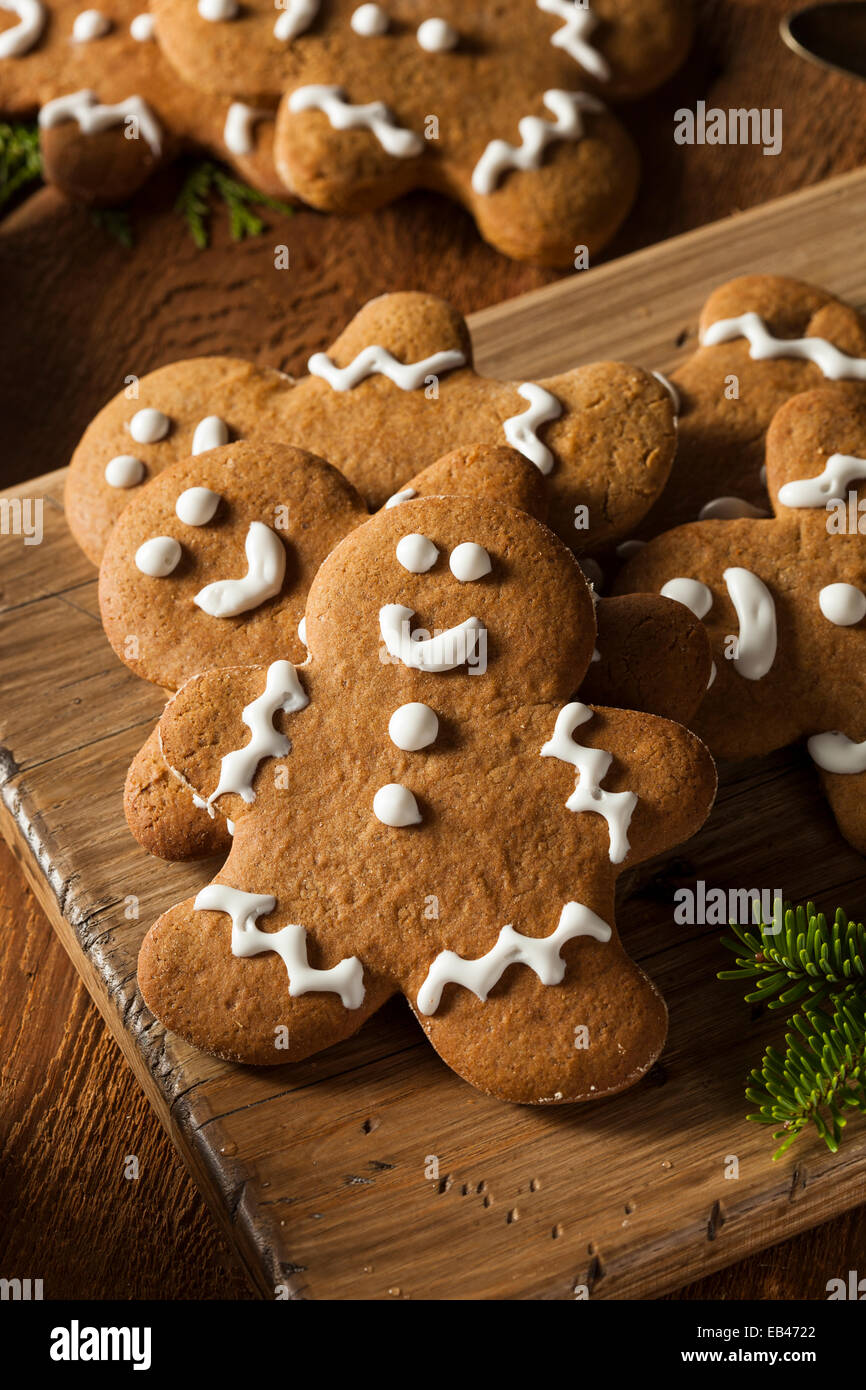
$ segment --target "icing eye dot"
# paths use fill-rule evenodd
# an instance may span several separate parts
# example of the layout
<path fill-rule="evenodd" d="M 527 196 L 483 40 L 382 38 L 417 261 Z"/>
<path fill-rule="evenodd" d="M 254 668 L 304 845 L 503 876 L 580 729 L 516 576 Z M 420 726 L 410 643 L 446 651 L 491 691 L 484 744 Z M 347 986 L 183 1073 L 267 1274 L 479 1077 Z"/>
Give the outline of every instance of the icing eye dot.
<path fill-rule="evenodd" d="M 390 509 L 400 504 L 417 496 L 415 489 L 409 488 L 396 493 L 389 498 L 384 505 L 384 509 Z"/>
<path fill-rule="evenodd" d="M 358 7 L 352 15 L 350 22 L 353 31 L 360 36 L 368 37 L 383 35 L 389 28 L 389 18 L 387 14 L 377 3 L 365 3 Z"/>
<path fill-rule="evenodd" d="M 429 52 L 436 52 L 454 49 L 459 41 L 459 32 L 446 21 L 440 18 L 435 17 L 425 20 L 418 28 L 416 34 L 417 41 L 421 48 Z"/>
<path fill-rule="evenodd" d="M 429 571 L 435 563 L 438 557 L 438 549 L 428 538 L 416 533 L 403 536 L 396 546 L 396 558 L 403 567 L 413 573 L 419 574 Z"/>
<path fill-rule="evenodd" d="M 87 43 L 102 37 L 108 33 L 112 27 L 111 21 L 99 11 L 94 9 L 89 9 L 80 12 L 75 18 L 73 23 L 71 41 L 75 43 Z"/>
<path fill-rule="evenodd" d="M 129 430 L 132 437 L 137 443 L 150 444 L 162 439 L 168 434 L 171 423 L 169 417 L 162 412 L 153 408 L 143 408 L 134 415 L 129 425 Z"/>
<path fill-rule="evenodd" d="M 130 36 L 137 42 L 147 42 L 154 40 L 154 24 L 152 15 L 148 13 L 141 13 L 133 18 L 129 27 Z"/>
<path fill-rule="evenodd" d="M 145 465 L 140 459 L 131 455 L 118 455 L 111 459 L 106 466 L 104 473 L 105 480 L 112 487 L 125 489 L 135 486 L 141 482 L 145 474 Z"/>
<path fill-rule="evenodd" d="M 462 582 L 468 582 L 478 580 L 491 571 L 492 566 L 489 554 L 485 549 L 476 543 L 465 542 L 458 545 L 451 553 L 449 562 L 451 571 L 455 578 Z"/>
<path fill-rule="evenodd" d="M 699 619 L 703 619 L 712 608 L 713 598 L 711 590 L 701 582 L 690 578 L 676 577 L 664 584 L 660 591 L 661 596 L 680 602 L 689 609 Z"/>
<path fill-rule="evenodd" d="M 819 604 L 822 614 L 832 623 L 839 626 L 851 626 L 861 621 L 866 613 L 866 595 L 855 586 L 845 583 L 835 583 L 821 589 L 819 596 Z"/>
<path fill-rule="evenodd" d="M 298 624 L 297 633 L 300 640 L 305 647 L 307 646 L 306 625 L 306 620 L 304 616 Z"/>
<path fill-rule="evenodd" d="M 418 751 L 432 744 L 438 736 L 439 722 L 436 714 L 427 704 L 412 702 L 403 705 L 393 712 L 389 721 L 388 731 L 391 741 L 403 751 Z"/>
<path fill-rule="evenodd" d="M 374 796 L 373 809 L 375 816 L 385 825 L 398 828 L 421 822 L 421 815 L 414 795 L 405 787 L 399 784 L 387 784 L 378 790 Z"/>
<path fill-rule="evenodd" d="M 197 10 L 200 16 L 204 19 L 211 22 L 225 22 L 234 19 L 238 13 L 238 7 L 237 0 L 198 0 Z"/>
<path fill-rule="evenodd" d="M 175 507 L 176 514 L 183 523 L 196 527 L 205 525 L 212 520 L 221 499 L 219 494 L 205 487 L 195 486 L 187 489 L 179 495 Z"/>
<path fill-rule="evenodd" d="M 161 536 L 146 540 L 137 550 L 135 556 L 135 564 L 141 572 L 151 577 L 166 577 L 175 569 L 181 558 L 181 546 L 173 537 Z"/>
<path fill-rule="evenodd" d="M 226 423 L 219 416 L 211 415 L 201 420 L 196 427 L 193 438 L 191 452 L 193 456 L 227 444 L 229 440 L 229 432 Z"/>

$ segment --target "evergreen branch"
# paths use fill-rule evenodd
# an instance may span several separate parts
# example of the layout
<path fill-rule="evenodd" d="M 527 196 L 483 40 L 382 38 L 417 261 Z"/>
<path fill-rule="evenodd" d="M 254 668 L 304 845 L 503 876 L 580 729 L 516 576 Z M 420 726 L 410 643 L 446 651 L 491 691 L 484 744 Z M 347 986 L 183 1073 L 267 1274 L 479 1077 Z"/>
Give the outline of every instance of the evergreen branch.
<path fill-rule="evenodd" d="M 228 210 L 230 234 L 238 242 L 246 237 L 260 235 L 264 229 L 264 223 L 253 208 L 260 207 L 291 216 L 293 209 L 279 200 L 252 188 L 229 175 L 223 168 L 211 161 L 201 161 L 192 167 L 184 181 L 175 205 L 176 210 L 184 217 L 194 242 L 199 249 L 205 249 L 209 244 L 212 213 L 212 196 L 216 194 Z"/>
<path fill-rule="evenodd" d="M 92 222 L 109 236 L 127 249 L 132 249 L 134 238 L 129 213 L 126 209 L 114 209 L 92 208 L 90 214 Z"/>
<path fill-rule="evenodd" d="M 773 924 L 757 923 L 753 929 L 730 923 L 738 939 L 723 938 L 723 944 L 736 955 L 736 969 L 719 972 L 719 979 L 757 980 L 757 989 L 745 996 L 747 1002 L 767 1003 L 770 1009 L 780 1008 L 808 997 L 816 1004 L 846 988 L 866 987 L 866 929 L 863 924 L 852 922 L 840 908 L 829 926 L 824 913 L 816 913 L 814 903 L 786 908 L 781 931 L 776 931 Z"/>
<path fill-rule="evenodd" d="M 745 1095 L 759 1110 L 746 1118 L 757 1123 L 777 1125 L 773 1138 L 783 1140 L 773 1159 L 779 1158 L 806 1126 L 813 1125 L 832 1153 L 838 1150 L 850 1110 L 866 1115 L 866 932 L 862 923 L 855 923 L 839 908 L 831 924 L 810 903 L 794 908 L 786 906 L 781 930 L 760 920 L 753 929 L 730 923 L 737 939 L 723 938 L 723 944 L 736 955 L 736 969 L 718 972 L 721 979 L 757 982 L 757 989 L 746 995 L 746 1002 L 767 1003 L 770 1010 L 793 1004 L 798 1008 L 789 1021 L 784 1055 L 770 1044 L 765 1051 L 760 1070 L 753 1070 Z"/>
<path fill-rule="evenodd" d="M 0 123 L 0 208 L 9 203 L 23 187 L 41 179 L 43 170 L 37 125 Z"/>
<path fill-rule="evenodd" d="M 760 1071 L 752 1071 L 752 1085 L 746 1090 L 746 1097 L 760 1108 L 747 1118 L 758 1123 L 781 1125 L 772 1136 L 783 1141 L 773 1158 L 780 1157 L 804 1128 L 812 1123 L 833 1153 L 838 1151 L 847 1118 L 843 1111 L 853 1110 L 866 1114 L 866 998 L 855 994 L 840 1004 L 830 1020 L 827 1014 L 806 1004 L 791 1021 L 795 1031 L 787 1034 L 785 1055 L 768 1045 Z"/>

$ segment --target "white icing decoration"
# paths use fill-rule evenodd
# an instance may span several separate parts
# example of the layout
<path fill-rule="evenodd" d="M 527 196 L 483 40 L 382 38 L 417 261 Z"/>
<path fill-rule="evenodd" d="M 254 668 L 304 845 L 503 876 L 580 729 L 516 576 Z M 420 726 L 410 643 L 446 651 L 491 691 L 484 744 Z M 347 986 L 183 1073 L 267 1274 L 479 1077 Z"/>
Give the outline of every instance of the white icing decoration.
<path fill-rule="evenodd" d="M 309 374 L 325 380 L 336 391 L 344 392 L 353 389 L 370 376 L 383 375 L 402 391 L 418 390 L 426 382 L 426 378 L 465 365 L 465 356 L 461 351 L 454 349 L 440 351 L 416 362 L 407 364 L 399 363 L 388 350 L 377 345 L 370 345 L 357 354 L 353 361 L 343 368 L 338 368 L 324 351 L 314 354 L 307 363 Z M 396 494 L 402 499 L 405 494 Z"/>
<path fill-rule="evenodd" d="M 681 412 L 681 400 L 679 392 L 673 383 L 663 373 L 653 370 L 652 375 L 667 392 L 671 400 L 676 418 Z"/>
<path fill-rule="evenodd" d="M 431 673 L 450 671 L 465 663 L 475 652 L 478 642 L 479 632 L 485 632 L 479 618 L 473 616 L 458 625 L 425 639 L 413 639 L 408 628 L 415 611 L 402 605 L 390 604 L 380 608 L 379 619 L 381 636 L 390 655 L 396 657 L 408 668 Z"/>
<path fill-rule="evenodd" d="M 384 824 L 394 828 L 401 828 L 421 822 L 421 815 L 415 797 L 407 788 L 392 782 L 380 788 L 375 794 L 373 802 L 373 811 L 378 820 Z"/>
<path fill-rule="evenodd" d="M 472 187 L 479 195 L 488 195 L 494 191 L 505 172 L 510 169 L 525 171 L 539 169 L 543 152 L 551 142 L 567 140 L 580 140 L 584 134 L 582 112 L 599 113 L 605 109 L 601 103 L 586 93 L 550 89 L 543 94 L 543 102 L 556 118 L 553 122 L 537 116 L 523 116 L 517 124 L 522 143 L 518 147 L 500 138 L 489 142 L 477 163 L 472 175 Z"/>
<path fill-rule="evenodd" d="M 717 675 L 717 667 L 715 661 L 711 661 L 711 667 L 706 689 L 709 690 L 715 682 Z"/>
<path fill-rule="evenodd" d="M 94 91 L 80 90 L 47 102 L 40 110 L 38 120 L 40 128 L 51 128 L 68 121 L 76 121 L 83 134 L 89 135 L 132 120 L 153 154 L 158 157 L 161 152 L 161 128 L 149 107 L 139 95 L 133 95 L 113 105 L 101 105 Z"/>
<path fill-rule="evenodd" d="M 175 506 L 176 515 L 184 524 L 195 527 L 206 525 L 211 521 L 221 500 L 220 494 L 201 486 L 194 486 L 184 490 L 178 497 Z"/>
<path fill-rule="evenodd" d="M 18 16 L 18 23 L 0 33 L 0 58 L 22 56 L 34 47 L 40 37 L 46 21 L 46 9 L 38 0 L 0 0 L 0 9 Z"/>
<path fill-rule="evenodd" d="M 854 775 L 866 772 L 866 740 L 859 743 L 853 741 L 843 733 L 838 731 L 830 731 L 813 736 L 808 740 L 807 747 L 814 762 L 825 771 L 838 774 Z"/>
<path fill-rule="evenodd" d="M 171 426 L 170 418 L 162 412 L 153 408 L 143 408 L 134 415 L 129 423 L 129 431 L 131 436 L 137 443 L 146 444 L 152 444 L 164 438 L 168 433 Z"/>
<path fill-rule="evenodd" d="M 398 561 L 407 571 L 417 574 L 424 573 L 430 570 L 437 560 L 439 552 L 436 546 L 426 537 L 417 533 L 402 536 L 396 547 L 396 557 Z"/>
<path fill-rule="evenodd" d="M 366 3 L 359 6 L 353 13 L 350 20 L 351 29 L 357 34 L 364 37 L 379 36 L 385 34 L 389 26 L 389 17 L 382 7 L 374 3 Z"/>
<path fill-rule="evenodd" d="M 659 591 L 662 596 L 685 605 L 699 620 L 705 618 L 712 608 L 713 598 L 711 590 L 701 582 L 687 577 L 676 577 L 666 582 Z"/>
<path fill-rule="evenodd" d="M 449 950 L 442 951 L 435 958 L 417 995 L 417 1007 L 420 1014 L 431 1015 L 438 1009 L 444 987 L 451 983 L 467 988 L 483 1003 L 508 967 L 515 964 L 527 965 L 545 986 L 558 984 L 564 978 L 566 967 L 559 950 L 569 941 L 579 936 L 589 936 L 602 943 L 610 941 L 611 927 L 590 910 L 578 902 L 569 902 L 563 907 L 556 930 L 548 937 L 528 937 L 515 931 L 510 923 L 501 929 L 496 943 L 484 956 L 468 960 Z"/>
<path fill-rule="evenodd" d="M 229 442 L 229 431 L 225 421 L 215 415 L 211 415 L 204 418 L 198 423 L 194 432 L 191 450 L 191 454 L 195 456 L 214 448 L 223 446 Z"/>
<path fill-rule="evenodd" d="M 763 581 L 746 568 L 732 567 L 723 571 L 723 578 L 736 611 L 739 625 L 738 653 L 734 660 L 734 665 L 739 674 L 750 680 L 761 679 L 771 668 L 775 659 L 777 639 L 775 608 L 773 598 Z"/>
<path fill-rule="evenodd" d="M 866 594 L 855 586 L 847 583 L 834 583 L 821 589 L 819 596 L 819 605 L 823 616 L 836 626 L 849 626 L 859 623 L 866 614 Z"/>
<path fill-rule="evenodd" d="M 437 715 L 428 705 L 418 702 L 410 702 L 399 707 L 390 717 L 388 729 L 389 736 L 394 745 L 404 751 L 418 751 L 431 745 L 438 736 L 439 723 Z"/>
<path fill-rule="evenodd" d="M 597 26 L 598 20 L 586 3 L 578 3 L 574 0 L 537 0 L 537 8 L 563 20 L 563 27 L 553 33 L 550 40 L 552 45 L 562 49 L 590 75 L 601 81 L 607 81 L 610 76 L 610 69 L 605 59 L 589 42 L 589 36 Z"/>
<path fill-rule="evenodd" d="M 153 41 L 155 36 L 155 26 L 153 16 L 148 12 L 143 12 L 132 19 L 129 28 L 130 35 L 136 42 L 144 42 Z"/>
<path fill-rule="evenodd" d="M 156 578 L 164 578 L 173 572 L 180 560 L 182 552 L 180 544 L 173 537 L 161 536 L 148 539 L 137 550 L 135 556 L 135 564 L 143 574 Z"/>
<path fill-rule="evenodd" d="M 796 339 L 780 339 L 770 333 L 760 316 L 754 312 L 748 312 L 740 316 L 718 320 L 707 328 L 702 335 L 702 345 L 713 346 L 744 336 L 750 344 L 749 356 L 755 360 L 762 360 L 787 357 L 808 361 L 817 366 L 825 377 L 831 380 L 839 380 L 849 378 L 866 379 L 866 358 L 855 358 L 847 355 L 827 340 L 819 337 L 808 337 Z"/>
<path fill-rule="evenodd" d="M 476 581 L 491 572 L 492 565 L 489 553 L 481 546 L 472 542 L 462 542 L 451 553 L 449 563 L 452 574 L 459 582 L 469 582 Z"/>
<path fill-rule="evenodd" d="M 142 480 L 145 474 L 145 464 L 138 458 L 131 455 L 117 455 L 107 462 L 104 474 L 106 482 L 112 487 L 125 489 L 138 485 Z"/>
<path fill-rule="evenodd" d="M 525 383 L 517 388 L 517 394 L 529 403 L 527 410 L 505 420 L 503 424 L 504 433 L 509 444 L 536 466 L 543 475 L 551 473 L 555 460 L 551 450 L 538 438 L 538 430 L 543 424 L 561 417 L 563 406 L 552 393 L 533 383 Z"/>
<path fill-rule="evenodd" d="M 194 603 L 211 616 L 219 618 L 232 617 L 257 607 L 280 592 L 285 572 L 286 558 L 285 548 L 273 530 L 262 522 L 250 522 L 245 544 L 245 550 L 248 566 L 247 574 L 241 579 L 220 580 L 207 585 L 194 596 Z"/>
<path fill-rule="evenodd" d="M 275 22 L 273 32 L 278 41 L 290 41 L 307 31 L 317 16 L 321 0 L 280 0 L 281 13 Z"/>
<path fill-rule="evenodd" d="M 206 800 L 208 809 L 222 794 L 233 793 L 240 795 L 245 803 L 252 803 L 255 799 L 253 780 L 260 762 L 269 757 L 283 757 L 291 751 L 290 738 L 274 729 L 273 721 L 278 709 L 293 714 L 309 705 L 309 699 L 300 682 L 294 666 L 286 660 L 277 660 L 268 667 L 264 691 L 242 710 L 242 721 L 251 732 L 251 738 L 245 746 L 224 755 L 221 760 L 219 781 L 215 790 Z"/>
<path fill-rule="evenodd" d="M 231 21 L 237 17 L 239 8 L 236 0 L 198 0 L 197 9 L 200 16 L 207 21 L 214 23 Z"/>
<path fill-rule="evenodd" d="M 607 822 L 609 835 L 609 858 L 612 863 L 621 863 L 630 850 L 627 831 L 639 797 L 631 791 L 613 793 L 600 787 L 614 756 L 603 749 L 585 747 L 577 743 L 573 736 L 576 728 L 593 718 L 593 711 L 580 702 L 571 702 L 563 707 L 556 720 L 553 736 L 540 750 L 542 757 L 553 757 L 575 766 L 578 776 L 575 790 L 564 804 L 573 812 L 591 811 L 602 815 Z"/>
<path fill-rule="evenodd" d="M 297 634 L 301 642 L 305 647 L 307 646 L 306 623 L 305 616 L 300 621 L 297 628 Z"/>
<path fill-rule="evenodd" d="M 255 147 L 254 127 L 260 121 L 273 119 L 273 112 L 266 109 L 258 108 L 237 101 L 231 103 L 227 112 L 223 132 L 223 139 L 227 149 L 234 155 L 243 156 L 251 154 Z"/>
<path fill-rule="evenodd" d="M 81 12 L 74 18 L 71 37 L 71 42 L 78 43 L 86 43 L 97 40 L 109 33 L 112 28 L 112 21 L 98 10 L 94 9 L 89 9 Z"/>
<path fill-rule="evenodd" d="M 221 884 L 210 884 L 199 892 L 194 903 L 195 909 L 224 913 L 232 919 L 231 949 L 234 956 L 244 958 L 271 951 L 276 952 L 282 959 L 288 973 L 290 998 L 312 992 L 338 993 L 346 1009 L 359 1008 L 364 999 L 363 968 L 358 957 L 343 958 L 336 966 L 326 970 L 312 968 L 308 965 L 305 928 L 298 924 L 289 924 L 276 932 L 264 932 L 256 927 L 257 917 L 273 912 L 277 900 L 269 895 L 252 894 Z"/>
<path fill-rule="evenodd" d="M 416 490 L 412 488 L 408 488 L 404 490 L 396 493 L 389 498 L 384 505 L 384 509 L 389 509 L 417 496 Z"/>
<path fill-rule="evenodd" d="M 851 483 L 866 480 L 866 459 L 835 453 L 829 457 L 821 473 L 811 478 L 790 481 L 779 488 L 778 499 L 783 505 L 790 508 L 804 508 L 823 507 L 827 501 L 845 498 Z"/>
<path fill-rule="evenodd" d="M 440 52 L 453 50 L 459 42 L 459 33 L 453 26 L 443 19 L 438 17 L 432 17 L 422 22 L 416 32 L 416 38 L 420 47 L 428 52 Z"/>
<path fill-rule="evenodd" d="M 699 512 L 698 520 L 726 520 L 746 518 L 765 518 L 769 515 L 766 510 L 755 506 L 744 499 L 732 496 L 723 496 L 711 500 L 702 506 Z"/>
<path fill-rule="evenodd" d="M 355 105 L 347 101 L 343 89 L 338 86 L 314 84 L 297 88 L 289 97 L 289 109 L 296 113 L 312 110 L 320 110 L 326 115 L 333 128 L 340 130 L 364 128 L 370 131 L 389 155 L 400 159 L 418 155 L 424 150 L 424 141 L 412 131 L 397 125 L 388 107 L 381 100 L 362 105 Z"/>

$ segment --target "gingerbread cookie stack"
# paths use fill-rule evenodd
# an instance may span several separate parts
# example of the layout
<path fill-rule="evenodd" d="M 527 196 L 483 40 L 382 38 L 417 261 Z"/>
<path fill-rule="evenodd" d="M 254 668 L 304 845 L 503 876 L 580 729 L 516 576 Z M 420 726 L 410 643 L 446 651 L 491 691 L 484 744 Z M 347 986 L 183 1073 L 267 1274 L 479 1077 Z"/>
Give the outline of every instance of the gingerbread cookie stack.
<path fill-rule="evenodd" d="M 0 114 L 28 114 L 38 109 L 47 175 L 72 196 L 110 203 L 129 195 L 157 164 L 187 146 L 214 150 L 260 190 L 293 196 L 327 212 L 376 207 L 415 187 L 430 187 L 460 201 L 474 217 L 482 236 L 508 256 L 568 266 L 583 247 L 592 255 L 610 238 L 628 212 L 638 184 L 638 161 L 634 145 L 610 106 L 644 94 L 666 79 L 684 59 L 691 37 L 690 0 L 508 0 L 491 8 L 441 0 L 427 12 L 414 0 L 385 0 L 380 4 L 333 0 L 217 0 L 109 0 L 83 13 L 71 0 L 2 0 L 0 7 Z"/>

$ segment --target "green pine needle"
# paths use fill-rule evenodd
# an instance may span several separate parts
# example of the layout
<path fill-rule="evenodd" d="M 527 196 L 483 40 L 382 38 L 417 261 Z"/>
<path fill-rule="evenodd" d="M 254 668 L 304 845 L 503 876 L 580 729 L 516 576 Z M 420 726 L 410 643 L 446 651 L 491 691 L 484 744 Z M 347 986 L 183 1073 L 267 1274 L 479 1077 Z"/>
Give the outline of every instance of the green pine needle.
<path fill-rule="evenodd" d="M 766 1003 L 771 1010 L 796 1004 L 798 1010 L 789 1018 L 784 1055 L 771 1045 L 765 1051 L 760 1070 L 753 1070 L 746 1097 L 760 1108 L 747 1119 L 758 1123 L 778 1125 L 773 1138 L 784 1140 L 773 1158 L 779 1158 L 806 1126 L 813 1125 L 832 1152 L 838 1151 L 849 1111 L 866 1114 L 866 929 L 838 909 L 831 925 L 810 903 L 796 908 L 786 907 L 781 931 L 759 921 L 753 929 L 730 923 L 737 939 L 723 938 L 723 944 L 736 956 L 736 969 L 718 972 L 721 979 L 757 982 L 757 989 L 746 995 L 746 1002 Z"/>
<path fill-rule="evenodd" d="M 293 210 L 287 204 L 260 192 L 237 180 L 212 161 L 202 161 L 193 166 L 184 181 L 176 202 L 176 211 L 184 217 L 195 245 L 204 250 L 210 243 L 211 202 L 214 194 L 222 201 L 228 211 L 230 232 L 233 239 L 239 241 L 249 236 L 259 236 L 264 229 L 264 223 L 253 208 L 265 208 L 290 216 Z"/>
<path fill-rule="evenodd" d="M 92 208 L 90 214 L 92 222 L 109 236 L 127 249 L 131 249 L 134 241 L 133 232 L 128 211 L 124 209 L 112 209 Z"/>
<path fill-rule="evenodd" d="M 25 186 L 42 179 L 42 160 L 39 145 L 38 128 L 34 125 L 0 123 L 0 208 L 8 204 Z"/>

